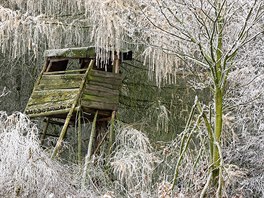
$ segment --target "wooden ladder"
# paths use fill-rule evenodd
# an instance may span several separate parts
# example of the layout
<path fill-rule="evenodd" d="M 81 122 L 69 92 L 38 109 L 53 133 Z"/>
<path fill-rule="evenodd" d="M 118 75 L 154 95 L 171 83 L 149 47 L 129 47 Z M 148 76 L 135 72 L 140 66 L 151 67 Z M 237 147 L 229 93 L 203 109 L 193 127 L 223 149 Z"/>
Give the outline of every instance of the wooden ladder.
<path fill-rule="evenodd" d="M 68 113 L 64 124 L 59 137 L 57 141 L 56 145 L 53 151 L 51 158 L 55 158 L 57 155 L 59 150 L 61 149 L 63 140 L 65 135 L 67 131 L 68 126 L 73 113 L 76 109 L 77 104 L 78 104 L 79 101 L 84 87 L 90 70 L 91 70 L 94 64 L 94 60 L 92 59 L 90 62 L 88 67 L 81 82 L 81 84 L 79 90 L 73 103 Z M 78 107 L 77 109 L 79 109 L 78 111 L 80 111 L 80 109 Z"/>

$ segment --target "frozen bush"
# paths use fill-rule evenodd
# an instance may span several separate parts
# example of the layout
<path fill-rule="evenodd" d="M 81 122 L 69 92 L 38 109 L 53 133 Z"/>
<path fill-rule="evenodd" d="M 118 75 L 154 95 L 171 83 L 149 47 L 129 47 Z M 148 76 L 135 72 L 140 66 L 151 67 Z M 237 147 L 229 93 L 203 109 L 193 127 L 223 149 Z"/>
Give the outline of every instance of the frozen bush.
<path fill-rule="evenodd" d="M 144 197 L 150 193 L 151 186 L 152 182 L 152 176 L 155 165 L 158 159 L 152 152 L 152 148 L 150 144 L 149 140 L 145 134 L 140 131 L 135 129 L 131 127 L 118 127 L 117 131 L 118 131 L 116 138 L 117 147 L 111 160 L 111 165 L 115 176 L 121 185 L 125 186 L 128 192 L 127 193 L 134 196 Z"/>
<path fill-rule="evenodd" d="M 75 176 L 74 166 L 69 167 L 51 159 L 42 149 L 39 144 L 39 141 L 37 137 L 38 131 L 35 125 L 24 115 L 20 113 L 15 113 L 9 116 L 4 112 L 0 112 L 0 189 L 0 197 L 76 197 L 80 195 L 78 191 Z M 81 193 L 92 196 L 92 193 L 87 190 L 87 191 Z"/>

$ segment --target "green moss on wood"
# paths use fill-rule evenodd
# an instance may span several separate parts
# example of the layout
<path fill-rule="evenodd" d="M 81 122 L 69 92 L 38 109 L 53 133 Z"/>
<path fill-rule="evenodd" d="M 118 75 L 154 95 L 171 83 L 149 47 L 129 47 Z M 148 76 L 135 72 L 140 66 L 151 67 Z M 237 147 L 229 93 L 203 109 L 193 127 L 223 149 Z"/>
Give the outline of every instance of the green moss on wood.
<path fill-rule="evenodd" d="M 119 94 L 119 90 L 115 89 L 107 88 L 108 87 L 103 87 L 98 85 L 94 85 L 92 84 L 86 83 L 86 87 L 85 87 L 84 91 L 89 91 L 87 92 L 92 91 L 94 91 L 103 92 L 107 94 L 119 95 L 117 94 Z"/>
<path fill-rule="evenodd" d="M 121 85 L 117 85 L 101 82 L 93 81 L 89 80 L 86 84 L 87 84 L 87 86 L 91 85 L 95 86 L 93 85 L 98 86 L 99 86 L 103 88 L 106 88 L 114 90 L 119 90 L 119 89 Z"/>
<path fill-rule="evenodd" d="M 119 87 L 120 87 L 120 86 L 122 82 L 122 80 L 121 79 L 113 78 L 109 78 L 103 77 L 93 76 L 89 75 L 88 78 L 89 81 L 93 81 L 103 83 L 114 85 L 115 85 Z"/>
<path fill-rule="evenodd" d="M 99 89 L 95 89 L 89 87 L 85 88 L 84 93 L 84 94 L 89 95 L 93 95 L 103 97 L 117 97 L 119 96 L 119 92 L 118 90 L 114 90 L 108 89 L 111 91 L 106 91 Z"/>
<path fill-rule="evenodd" d="M 52 80 L 48 81 L 41 81 L 39 85 L 37 85 L 36 90 L 45 90 L 62 89 L 72 89 L 79 88 L 80 86 L 80 81 L 78 80 L 61 80 L 55 81 Z"/>
<path fill-rule="evenodd" d="M 64 109 L 69 108 L 70 108 L 74 100 L 75 99 L 72 99 L 68 100 L 55 102 L 51 101 L 43 104 L 38 104 L 30 106 L 27 107 L 25 111 L 27 114 L 38 113 L 51 111 Z"/>
<path fill-rule="evenodd" d="M 62 80 L 60 79 L 67 80 L 82 80 L 82 79 L 84 76 L 84 74 L 78 74 L 66 73 L 68 74 L 64 74 L 48 75 L 43 75 L 41 79 L 41 81 L 52 80 Z"/>
<path fill-rule="evenodd" d="M 114 104 L 107 103 L 101 102 L 90 101 L 82 100 L 81 105 L 85 107 L 83 108 L 88 108 L 103 110 L 115 110 L 117 109 L 117 105 L 116 103 Z"/>
<path fill-rule="evenodd" d="M 67 90 L 57 90 L 56 91 L 52 90 L 38 91 L 33 92 L 33 93 L 30 99 L 29 98 L 28 106 L 30 106 L 38 104 L 42 104 L 50 102 L 66 101 L 67 100 L 74 99 L 76 96 L 78 92 L 78 89 L 73 89 Z"/>
<path fill-rule="evenodd" d="M 74 48 L 58 49 L 46 50 L 45 53 L 45 57 L 53 57 L 70 58 L 96 58 L 95 51 L 94 47 L 81 47 L 79 48 Z"/>
<path fill-rule="evenodd" d="M 82 97 L 82 100 L 87 101 L 93 101 L 97 102 L 108 103 L 117 104 L 118 102 L 118 96 L 110 96 L 106 97 L 102 96 L 88 95 L 84 94 Z"/>

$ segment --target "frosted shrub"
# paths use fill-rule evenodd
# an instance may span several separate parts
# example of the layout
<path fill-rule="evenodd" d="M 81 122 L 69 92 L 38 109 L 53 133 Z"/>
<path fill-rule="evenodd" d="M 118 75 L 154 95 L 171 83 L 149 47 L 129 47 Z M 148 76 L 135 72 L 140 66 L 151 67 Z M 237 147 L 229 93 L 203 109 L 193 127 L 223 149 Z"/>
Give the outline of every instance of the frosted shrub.
<path fill-rule="evenodd" d="M 138 195 L 143 196 L 144 193 L 147 193 L 151 186 L 151 179 L 155 164 L 158 160 L 152 152 L 152 148 L 150 144 L 149 139 L 142 132 L 130 127 L 126 127 L 124 128 L 118 128 L 118 132 L 116 138 L 117 147 L 115 152 L 111 160 L 111 165 L 113 169 L 114 174 L 121 184 L 127 188 L 129 194 Z"/>
<path fill-rule="evenodd" d="M 239 138 L 236 142 L 234 140 L 229 148 L 225 149 L 226 162 L 236 164 L 239 168 L 248 172 L 247 177 L 242 179 L 237 179 L 236 184 L 245 197 L 264 197 L 264 169 L 263 165 L 264 161 L 264 138 L 264 94 L 263 90 L 264 84 L 264 58 L 263 54 L 264 50 L 263 42 L 263 38 L 256 40 L 255 45 L 249 45 L 242 50 L 236 64 L 236 69 L 230 73 L 229 79 L 229 91 L 227 95 L 226 109 L 230 112 L 234 118 L 232 121 L 232 128 Z M 226 132 L 230 133 L 230 130 Z"/>
<path fill-rule="evenodd" d="M 121 146 L 126 146 L 133 149 L 141 150 L 145 152 L 148 152 L 152 150 L 148 137 L 145 134 L 138 130 L 131 127 L 127 127 L 125 128 L 119 128 L 118 131 L 117 139 L 116 140 L 118 145 Z"/>
<path fill-rule="evenodd" d="M 264 161 L 264 157 L 263 153 L 264 149 L 264 136 L 263 132 L 258 134 L 249 134 L 246 136 L 240 135 L 239 141 L 229 147 L 225 149 L 226 160 L 228 163 L 232 163 L 237 165 L 237 169 L 234 176 L 235 176 L 234 181 L 229 187 L 229 194 L 233 194 L 238 193 L 246 197 L 264 197 L 264 169 L 263 165 Z M 240 177 L 237 173 L 237 172 L 246 172 L 245 177 Z"/>
<path fill-rule="evenodd" d="M 0 197 L 71 197 L 78 194 L 78 191 L 73 187 L 75 186 L 73 175 L 69 170 L 69 168 L 55 161 L 52 161 L 48 155 L 41 149 L 36 135 L 38 131 L 35 125 L 31 123 L 25 115 L 18 113 L 9 116 L 4 112 L 0 112 L 0 188 Z"/>

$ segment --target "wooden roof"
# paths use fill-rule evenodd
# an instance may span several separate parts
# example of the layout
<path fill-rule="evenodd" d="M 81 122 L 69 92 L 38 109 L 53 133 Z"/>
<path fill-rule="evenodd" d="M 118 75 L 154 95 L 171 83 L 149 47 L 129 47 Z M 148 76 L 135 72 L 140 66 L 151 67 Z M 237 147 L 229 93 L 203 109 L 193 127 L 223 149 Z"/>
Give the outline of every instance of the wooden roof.
<path fill-rule="evenodd" d="M 95 47 L 89 47 L 84 47 L 72 48 L 54 49 L 46 50 L 44 54 L 45 57 L 51 57 L 68 58 L 77 58 L 75 59 L 82 58 L 96 58 Z M 123 60 L 131 60 L 132 58 L 132 51 L 126 50 L 122 50 L 122 51 L 120 54 L 120 59 Z"/>
<path fill-rule="evenodd" d="M 54 57 L 71 58 L 95 58 L 95 48 L 93 47 L 80 47 L 78 48 L 72 48 L 56 49 L 46 50 L 44 56 L 47 57 Z"/>

